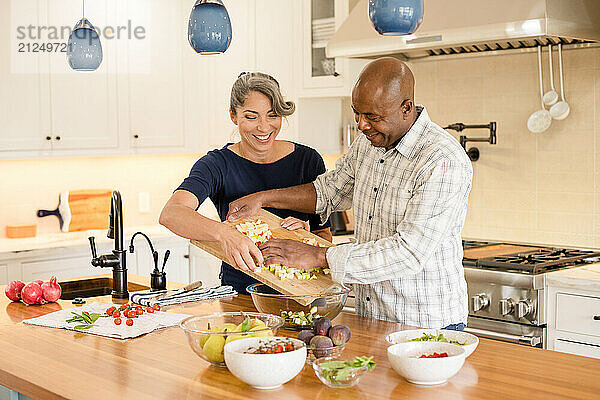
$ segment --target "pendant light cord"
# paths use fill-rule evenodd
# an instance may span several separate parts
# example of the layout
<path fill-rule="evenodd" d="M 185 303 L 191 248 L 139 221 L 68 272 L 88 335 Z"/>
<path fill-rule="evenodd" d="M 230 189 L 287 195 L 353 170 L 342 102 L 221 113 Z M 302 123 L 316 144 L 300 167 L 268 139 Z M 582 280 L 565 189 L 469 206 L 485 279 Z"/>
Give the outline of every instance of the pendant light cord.
<path fill-rule="evenodd" d="M 85 18 L 85 0 L 83 0 L 83 18 Z"/>

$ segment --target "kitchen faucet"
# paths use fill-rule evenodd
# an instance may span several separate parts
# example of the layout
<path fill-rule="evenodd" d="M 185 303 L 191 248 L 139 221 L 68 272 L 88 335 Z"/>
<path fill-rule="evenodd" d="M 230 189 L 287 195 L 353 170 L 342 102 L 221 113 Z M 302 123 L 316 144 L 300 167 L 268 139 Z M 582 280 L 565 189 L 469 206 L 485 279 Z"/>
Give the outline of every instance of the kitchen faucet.
<path fill-rule="evenodd" d="M 90 243 L 92 258 L 91 262 L 93 266 L 102 268 L 113 267 L 113 284 L 112 297 L 118 299 L 129 299 L 129 294 L 127 288 L 126 249 L 124 249 L 123 240 L 124 233 L 123 228 L 123 215 L 121 195 L 118 191 L 113 191 L 111 199 L 111 207 L 107 237 L 114 240 L 114 248 L 111 254 L 97 256 L 94 236 L 88 238 Z"/>

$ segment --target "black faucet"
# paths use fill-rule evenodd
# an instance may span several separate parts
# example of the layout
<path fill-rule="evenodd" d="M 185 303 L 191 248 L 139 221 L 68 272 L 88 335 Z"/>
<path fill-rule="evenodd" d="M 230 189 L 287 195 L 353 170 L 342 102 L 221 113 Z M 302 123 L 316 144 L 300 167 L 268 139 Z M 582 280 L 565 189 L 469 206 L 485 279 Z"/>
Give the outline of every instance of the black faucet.
<path fill-rule="evenodd" d="M 117 191 L 113 191 L 111 199 L 111 208 L 109 226 L 107 237 L 114 240 L 114 248 L 111 254 L 97 256 L 94 236 L 89 238 L 92 256 L 91 262 L 93 266 L 102 268 L 113 267 L 113 284 L 112 297 L 118 299 L 129 299 L 129 294 L 127 288 L 126 249 L 124 249 L 123 240 L 124 235 L 123 226 L 123 216 L 121 194 Z"/>
<path fill-rule="evenodd" d="M 466 144 L 469 142 L 487 142 L 491 144 L 496 144 L 496 129 L 497 123 L 493 121 L 488 124 L 483 124 L 469 125 L 462 123 L 457 123 L 451 124 L 443 128 L 458 131 L 456 132 L 461 132 L 465 129 L 489 129 L 490 133 L 489 137 L 479 138 L 470 138 L 461 134 L 459 141 L 461 145 L 467 153 L 471 161 L 478 161 L 480 154 L 479 149 L 475 147 L 471 147 L 470 149 L 466 150 Z"/>
<path fill-rule="evenodd" d="M 149 245 L 153 258 L 154 265 L 154 269 L 151 273 L 151 290 L 153 291 L 166 289 L 166 275 L 164 271 L 164 267 L 170 254 L 169 250 L 166 251 L 164 260 L 163 264 L 163 268 L 162 273 L 158 268 L 158 252 L 154 248 L 152 243 L 150 239 L 147 235 L 140 231 L 135 232 L 130 241 L 129 250 L 130 254 L 134 252 L 134 240 L 137 235 L 140 235 L 144 237 Z"/>

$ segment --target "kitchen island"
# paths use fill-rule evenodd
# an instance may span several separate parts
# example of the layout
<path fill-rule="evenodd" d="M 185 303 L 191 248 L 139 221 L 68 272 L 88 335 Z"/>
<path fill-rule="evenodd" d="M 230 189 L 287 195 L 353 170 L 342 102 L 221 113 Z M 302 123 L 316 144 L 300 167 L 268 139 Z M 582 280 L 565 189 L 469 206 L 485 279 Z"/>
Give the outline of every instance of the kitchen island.
<path fill-rule="evenodd" d="M 443 385 L 429 387 L 410 384 L 394 371 L 387 360 L 385 335 L 410 327 L 388 322 L 364 318 L 343 311 L 333 322 L 345 325 L 351 327 L 352 337 L 343 355 L 346 360 L 357 355 L 373 355 L 377 365 L 374 371 L 367 373 L 358 385 L 349 389 L 331 389 L 322 384 L 308 365 L 301 374 L 279 389 L 265 391 L 254 389 L 237 379 L 226 370 L 213 367 L 192 352 L 182 331 L 176 327 L 159 330 L 135 339 L 119 340 L 65 330 L 26 325 L 22 320 L 57 310 L 77 307 L 68 301 L 28 307 L 21 303 L 12 303 L 3 295 L 0 304 L 0 384 L 33 398 L 50 399 L 105 399 L 109 398 L 146 399 L 256 399 L 270 397 L 277 399 L 487 399 L 597 399 L 600 392 L 600 362 L 594 359 L 490 340 L 482 339 L 478 348 L 467 360 L 459 373 Z M 167 307 L 166 311 L 190 314 L 199 314 L 221 311 L 254 310 L 250 296 L 240 295 L 231 299 L 193 303 Z M 110 295 L 86 299 L 90 302 L 112 303 Z M 131 276 L 130 281 L 147 285 L 147 279 Z M 280 330 L 280 335 L 293 336 L 296 332 Z"/>

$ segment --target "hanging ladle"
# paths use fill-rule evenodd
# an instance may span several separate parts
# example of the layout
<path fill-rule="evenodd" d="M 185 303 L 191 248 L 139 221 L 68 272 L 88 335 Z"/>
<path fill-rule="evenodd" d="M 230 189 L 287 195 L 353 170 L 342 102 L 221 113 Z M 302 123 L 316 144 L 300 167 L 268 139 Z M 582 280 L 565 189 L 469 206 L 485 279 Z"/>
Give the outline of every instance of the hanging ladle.
<path fill-rule="evenodd" d="M 553 81 L 553 64 L 552 49 L 552 45 L 549 45 L 549 65 L 550 79 L 551 89 L 543 95 L 543 101 L 545 105 L 549 107 L 557 103 L 559 98 L 558 94 L 555 89 Z"/>
<path fill-rule="evenodd" d="M 563 120 L 568 116 L 570 112 L 570 108 L 569 104 L 565 101 L 564 90 L 563 74 L 562 51 L 562 44 L 558 44 L 559 62 L 560 83 L 561 87 L 561 100 L 555 104 L 550 108 L 550 113 L 551 117 L 557 120 Z"/>
<path fill-rule="evenodd" d="M 539 79 L 540 93 L 541 109 L 535 112 L 529 117 L 527 122 L 527 126 L 530 131 L 534 133 L 539 133 L 543 132 L 548 129 L 551 123 L 552 118 L 548 110 L 545 108 L 543 100 L 543 82 L 542 69 L 541 50 L 541 46 L 538 46 L 537 53 L 538 51 L 538 67 Z"/>

